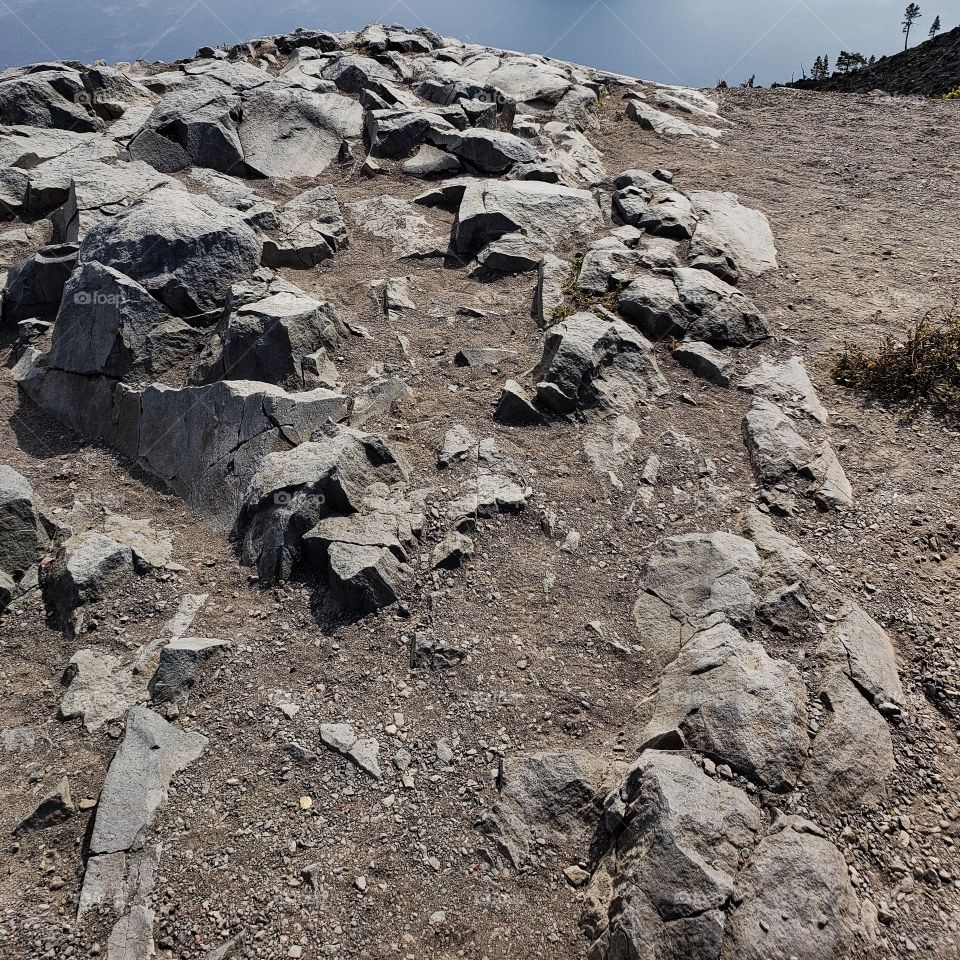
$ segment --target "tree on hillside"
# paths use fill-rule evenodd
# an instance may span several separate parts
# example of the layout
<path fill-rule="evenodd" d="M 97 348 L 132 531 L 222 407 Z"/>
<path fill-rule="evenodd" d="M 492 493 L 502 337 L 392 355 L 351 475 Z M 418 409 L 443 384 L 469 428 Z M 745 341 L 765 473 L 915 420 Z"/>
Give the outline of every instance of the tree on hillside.
<path fill-rule="evenodd" d="M 826 78 L 826 74 L 823 57 L 817 56 L 811 71 L 811 79 L 816 80 L 822 80 Z"/>
<path fill-rule="evenodd" d="M 941 20 L 939 15 L 937 15 L 931 26 L 928 36 L 932 39 L 941 31 Z"/>
<path fill-rule="evenodd" d="M 842 50 L 838 56 L 836 62 L 836 68 L 839 73 L 846 74 L 868 64 L 865 57 L 859 53 Z"/>
<path fill-rule="evenodd" d="M 908 5 L 905 11 L 903 23 L 903 31 L 905 35 L 905 43 L 904 50 L 908 48 L 909 37 L 913 23 L 922 16 L 920 8 L 918 4 L 914 2 Z"/>

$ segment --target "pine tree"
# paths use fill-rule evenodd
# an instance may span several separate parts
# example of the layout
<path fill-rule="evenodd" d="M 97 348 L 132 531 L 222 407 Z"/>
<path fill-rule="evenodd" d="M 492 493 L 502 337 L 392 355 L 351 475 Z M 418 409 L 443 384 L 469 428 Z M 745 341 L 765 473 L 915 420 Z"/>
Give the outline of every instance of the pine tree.
<path fill-rule="evenodd" d="M 902 24 L 905 37 L 905 43 L 904 50 L 908 49 L 909 37 L 913 23 L 922 16 L 920 8 L 917 3 L 913 2 L 907 6 Z"/>
<path fill-rule="evenodd" d="M 941 31 L 941 20 L 939 15 L 937 15 L 931 26 L 928 36 L 932 39 Z"/>
<path fill-rule="evenodd" d="M 814 80 L 820 80 L 824 78 L 823 65 L 823 59 L 820 55 L 816 57 L 811 73 L 811 78 Z"/>

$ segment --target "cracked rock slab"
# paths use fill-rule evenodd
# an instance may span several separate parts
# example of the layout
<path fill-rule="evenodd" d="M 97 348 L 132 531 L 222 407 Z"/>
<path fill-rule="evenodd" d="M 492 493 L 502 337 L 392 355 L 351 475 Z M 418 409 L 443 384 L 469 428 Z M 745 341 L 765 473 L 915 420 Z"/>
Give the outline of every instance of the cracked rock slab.
<path fill-rule="evenodd" d="M 324 746 L 345 757 L 366 773 L 378 780 L 382 778 L 382 772 L 378 760 L 379 744 L 376 739 L 359 737 L 352 725 L 347 723 L 323 723 L 319 727 L 320 739 Z"/>

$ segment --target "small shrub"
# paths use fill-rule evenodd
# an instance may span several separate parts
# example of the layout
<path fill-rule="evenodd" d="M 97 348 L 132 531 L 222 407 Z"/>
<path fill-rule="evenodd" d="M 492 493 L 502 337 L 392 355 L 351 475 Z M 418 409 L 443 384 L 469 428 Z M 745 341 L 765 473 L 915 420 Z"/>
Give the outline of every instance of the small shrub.
<path fill-rule="evenodd" d="M 960 85 L 954 89 L 942 95 L 939 99 L 946 100 L 960 100 Z"/>
<path fill-rule="evenodd" d="M 930 313 L 910 328 L 903 343 L 886 337 L 875 354 L 867 354 L 857 345 L 846 343 L 835 364 L 834 376 L 839 383 L 860 389 L 886 400 L 901 402 L 914 409 L 924 405 L 940 406 L 953 414 L 960 415 L 960 307 L 955 303 L 951 309 Z"/>

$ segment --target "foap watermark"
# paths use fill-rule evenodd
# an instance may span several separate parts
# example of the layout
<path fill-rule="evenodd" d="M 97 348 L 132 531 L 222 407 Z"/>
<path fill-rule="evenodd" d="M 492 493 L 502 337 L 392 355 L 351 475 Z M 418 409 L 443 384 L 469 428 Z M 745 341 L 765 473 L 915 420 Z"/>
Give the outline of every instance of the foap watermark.
<path fill-rule="evenodd" d="M 79 291 L 73 295 L 73 304 L 81 306 L 117 306 L 120 302 L 120 297 L 116 294 L 110 294 L 98 291 Z"/>

